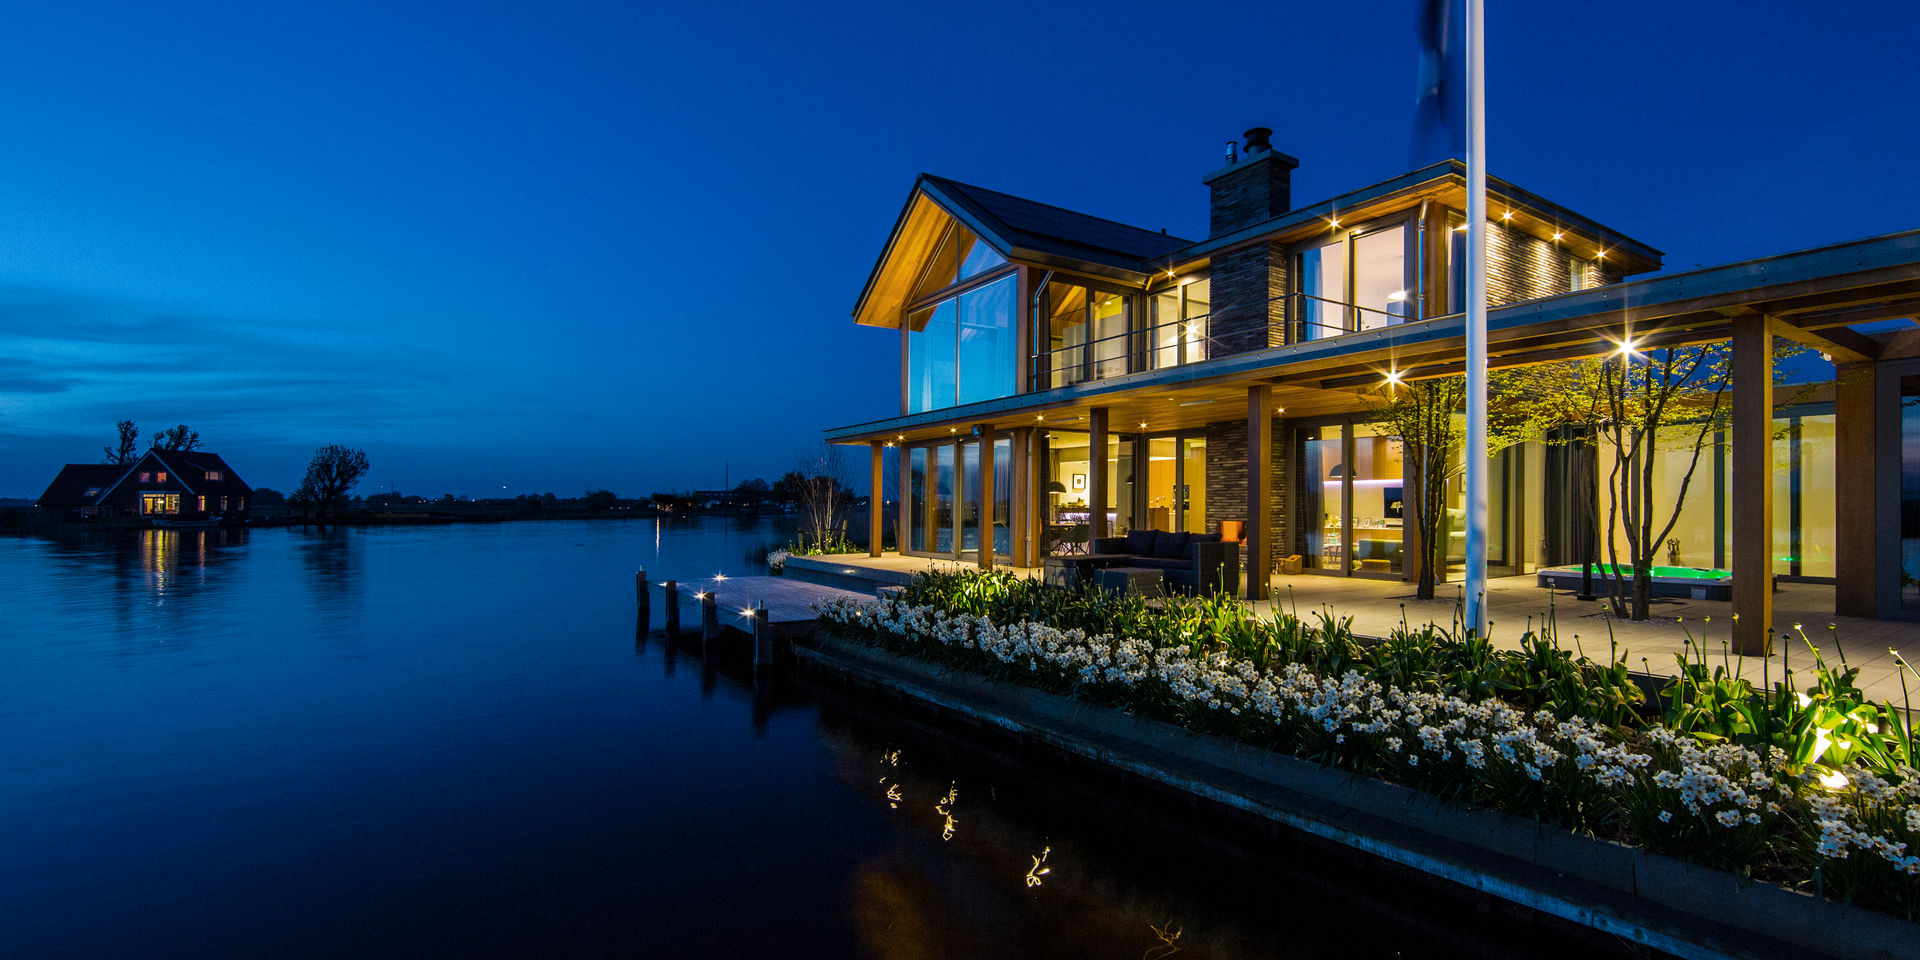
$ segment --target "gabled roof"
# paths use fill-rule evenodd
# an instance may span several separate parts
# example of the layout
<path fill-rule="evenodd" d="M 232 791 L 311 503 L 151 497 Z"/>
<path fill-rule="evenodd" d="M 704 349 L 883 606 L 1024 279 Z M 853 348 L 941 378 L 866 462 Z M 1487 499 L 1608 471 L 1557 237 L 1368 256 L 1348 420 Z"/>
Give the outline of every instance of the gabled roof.
<path fill-rule="evenodd" d="M 1105 265 L 1131 271 L 1141 271 L 1144 263 L 1191 245 L 1192 241 L 923 173 L 919 184 L 951 210 L 958 208 L 962 219 L 996 246 L 1004 254 L 1012 257 L 1015 250 Z M 1042 259 L 1028 255 L 1020 259 Z"/>
<path fill-rule="evenodd" d="M 196 495 L 219 496 L 243 496 L 251 492 L 251 488 L 239 478 L 218 454 L 206 451 L 176 451 L 155 449 L 149 451 L 178 476 Z M 208 480 L 205 473 L 218 470 L 221 480 Z"/>
<path fill-rule="evenodd" d="M 95 504 L 127 473 L 131 471 L 132 465 L 94 463 L 90 464 L 68 464 L 64 466 L 37 501 L 43 505 L 72 505 Z M 94 496 L 85 496 L 87 490 L 98 488 Z"/>
<path fill-rule="evenodd" d="M 897 325 L 920 269 L 932 255 L 949 223 L 958 222 L 1006 259 L 1085 272 L 1137 284 L 1155 272 L 1155 262 L 1195 242 L 927 174 L 920 175 L 856 303 L 852 316 L 858 324 L 889 327 Z"/>

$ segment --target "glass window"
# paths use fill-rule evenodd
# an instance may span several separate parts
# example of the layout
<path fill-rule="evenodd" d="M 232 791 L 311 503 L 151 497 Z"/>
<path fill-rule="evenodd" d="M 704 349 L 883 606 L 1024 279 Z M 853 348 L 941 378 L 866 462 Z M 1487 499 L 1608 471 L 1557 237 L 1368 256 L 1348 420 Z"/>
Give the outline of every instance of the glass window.
<path fill-rule="evenodd" d="M 916 301 L 932 295 L 943 289 L 1006 264 L 1006 259 L 966 228 L 957 224 L 950 224 L 914 291 L 912 299 Z"/>
<path fill-rule="evenodd" d="M 910 528 L 907 548 L 910 552 L 923 553 L 928 551 L 929 516 L 925 508 L 929 494 L 929 457 L 934 454 L 930 448 L 916 447 L 909 450 L 908 511 Z"/>
<path fill-rule="evenodd" d="M 1836 575 L 1835 558 L 1837 522 L 1834 487 L 1836 474 L 1835 419 L 1833 415 L 1802 417 L 1797 445 L 1798 450 L 1793 488 L 1797 517 L 1794 555 L 1799 559 L 1799 576 L 1832 577 Z"/>
<path fill-rule="evenodd" d="M 1008 261 L 990 246 L 962 228 L 954 227 L 955 236 L 964 235 L 966 245 L 961 253 L 957 279 L 964 280 L 1006 264 Z"/>
<path fill-rule="evenodd" d="M 1353 278 L 1351 303 L 1356 307 L 1357 330 L 1366 330 L 1403 322 L 1407 319 L 1409 294 L 1406 268 L 1405 229 L 1395 226 L 1358 236 L 1353 241 Z"/>
<path fill-rule="evenodd" d="M 1047 283 L 1042 298 L 1042 309 L 1047 321 L 1039 327 L 1038 334 L 1043 340 L 1037 347 L 1038 353 L 1047 358 L 1042 367 L 1048 386 L 1064 386 L 1080 382 L 1090 375 L 1087 365 L 1087 289 L 1073 284 Z"/>
<path fill-rule="evenodd" d="M 1152 367 L 1158 369 L 1207 358 L 1207 323 L 1210 312 L 1210 280 L 1201 278 L 1187 281 L 1173 288 L 1154 294 L 1150 300 L 1152 336 Z"/>
<path fill-rule="evenodd" d="M 1093 354 L 1094 376 L 1102 379 L 1127 373 L 1129 316 L 1127 298 L 1120 294 L 1094 291 L 1092 295 L 1092 316 L 1094 335 Z"/>
<path fill-rule="evenodd" d="M 1402 565 L 1402 533 L 1404 516 L 1402 446 L 1399 440 L 1381 435 L 1373 424 L 1357 424 L 1353 426 L 1354 438 L 1353 462 L 1349 477 L 1352 491 L 1352 570 L 1367 573 L 1400 572 Z"/>
<path fill-rule="evenodd" d="M 1303 252 L 1298 261 L 1299 289 L 1302 294 L 1301 315 L 1304 328 L 1302 337 L 1309 340 L 1338 335 L 1348 330 L 1346 245 L 1342 240 Z"/>
<path fill-rule="evenodd" d="M 1297 549 L 1311 566 L 1330 571 L 1341 571 L 1346 552 L 1342 543 L 1343 517 L 1343 484 L 1347 471 L 1343 459 L 1343 429 L 1337 425 L 1302 432 L 1300 521 L 1297 525 L 1300 539 Z"/>
<path fill-rule="evenodd" d="M 957 299 L 959 328 L 958 369 L 960 376 L 958 402 L 963 404 L 1005 396 L 1013 394 L 1018 352 L 1014 332 L 1016 278 L 1009 276 L 959 295 Z"/>
<path fill-rule="evenodd" d="M 956 305 L 953 300 L 946 300 L 910 316 L 908 337 L 909 397 L 908 412 L 913 413 L 953 406 L 957 396 L 955 379 Z"/>

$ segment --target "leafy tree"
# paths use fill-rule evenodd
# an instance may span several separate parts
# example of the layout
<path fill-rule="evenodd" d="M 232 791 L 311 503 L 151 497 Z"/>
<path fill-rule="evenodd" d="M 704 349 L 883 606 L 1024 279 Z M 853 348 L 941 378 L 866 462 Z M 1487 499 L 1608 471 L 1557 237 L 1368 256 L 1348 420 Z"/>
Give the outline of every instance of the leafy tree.
<path fill-rule="evenodd" d="M 800 502 L 807 477 L 804 472 L 797 470 L 787 472 L 770 486 L 770 500 L 783 505 L 793 505 Z"/>
<path fill-rule="evenodd" d="M 1464 472 L 1465 427 L 1463 414 L 1466 396 L 1464 376 L 1455 375 L 1421 380 L 1391 381 L 1382 388 L 1383 395 L 1366 401 L 1382 434 L 1399 439 L 1412 491 L 1413 518 L 1420 545 L 1417 599 L 1432 599 L 1445 564 L 1446 531 L 1442 529 L 1448 484 Z M 1509 446 L 1538 437 L 1543 431 L 1530 408 L 1520 405 L 1490 405 L 1486 456 L 1491 457 Z"/>
<path fill-rule="evenodd" d="M 347 503 L 348 493 L 368 471 L 369 464 L 363 451 L 335 444 L 316 449 L 296 497 L 312 505 L 316 515 L 323 524 L 330 516 L 337 516 Z"/>
<path fill-rule="evenodd" d="M 134 421 L 129 419 L 117 422 L 118 439 L 117 446 L 103 447 L 106 463 L 118 465 L 131 465 L 139 456 L 137 447 L 139 434 Z"/>
<path fill-rule="evenodd" d="M 200 449 L 201 441 L 199 434 L 183 423 L 152 435 L 152 449 L 188 452 Z"/>
<path fill-rule="evenodd" d="M 612 509 L 617 505 L 618 497 L 610 490 L 600 489 L 586 492 L 583 498 L 586 509 L 592 512 L 602 512 Z"/>
<path fill-rule="evenodd" d="M 271 506 L 284 505 L 287 501 L 283 494 L 270 488 L 261 487 L 253 489 L 253 501 L 256 506 Z"/>
<path fill-rule="evenodd" d="M 1642 621 L 1650 616 L 1652 567 L 1676 524 L 1705 449 L 1730 422 L 1731 344 L 1724 341 L 1699 345 L 1638 350 L 1626 345 L 1607 356 L 1546 364 L 1510 372 L 1501 395 L 1504 402 L 1528 407 L 1535 423 L 1590 426 L 1594 448 L 1610 451 L 1612 463 L 1600 488 L 1606 492 L 1604 539 L 1609 566 L 1605 578 L 1615 616 Z M 1681 458 L 1685 466 L 1670 503 L 1655 496 L 1661 456 Z M 1804 349 L 1783 341 L 1775 347 L 1776 361 L 1792 358 Z M 1596 526 L 1600 525 L 1598 496 L 1589 501 Z M 1775 362 L 1776 376 L 1785 375 L 1787 365 Z"/>

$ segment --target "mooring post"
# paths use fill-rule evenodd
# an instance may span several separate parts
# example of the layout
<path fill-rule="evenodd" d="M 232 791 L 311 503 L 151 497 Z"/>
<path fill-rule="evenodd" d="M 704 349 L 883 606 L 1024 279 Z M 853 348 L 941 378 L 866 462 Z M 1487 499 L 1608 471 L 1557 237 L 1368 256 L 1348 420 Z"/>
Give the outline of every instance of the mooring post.
<path fill-rule="evenodd" d="M 679 594 L 677 580 L 667 580 L 664 586 L 664 607 L 665 631 L 671 636 L 679 633 Z"/>
<path fill-rule="evenodd" d="M 769 622 L 767 610 L 763 603 L 754 609 L 753 616 L 753 662 L 756 671 L 771 668 L 774 661 L 773 652 L 774 648 L 773 635 Z"/>
<path fill-rule="evenodd" d="M 637 610 L 640 632 L 643 633 L 650 628 L 650 593 L 645 568 L 636 571 L 635 580 Z"/>
<path fill-rule="evenodd" d="M 705 591 L 700 594 L 702 633 L 703 646 L 711 646 L 718 639 L 720 630 L 717 612 L 717 599 L 713 591 Z"/>

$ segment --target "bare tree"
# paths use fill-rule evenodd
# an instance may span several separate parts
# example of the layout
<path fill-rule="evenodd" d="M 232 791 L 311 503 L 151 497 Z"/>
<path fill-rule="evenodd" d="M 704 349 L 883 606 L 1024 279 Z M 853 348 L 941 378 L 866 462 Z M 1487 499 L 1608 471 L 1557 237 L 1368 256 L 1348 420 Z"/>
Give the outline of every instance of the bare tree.
<path fill-rule="evenodd" d="M 120 465 L 129 465 L 139 458 L 138 447 L 139 432 L 135 423 L 132 419 L 117 421 L 118 441 L 116 446 L 103 447 L 106 463 Z"/>
<path fill-rule="evenodd" d="M 151 444 L 153 449 L 188 452 L 199 449 L 201 442 L 199 434 L 183 423 L 166 430 L 153 434 Z"/>
<path fill-rule="evenodd" d="M 799 547 L 810 552 L 843 552 L 851 549 L 846 532 L 853 501 L 841 448 L 830 444 L 815 454 L 803 455 L 789 477 L 799 474 L 794 493 L 800 516 Z"/>
<path fill-rule="evenodd" d="M 369 464 L 363 451 L 335 444 L 316 450 L 299 489 L 292 499 L 312 504 L 318 519 L 323 523 L 331 516 L 336 516 L 344 508 L 349 491 L 369 471 Z"/>
<path fill-rule="evenodd" d="M 1382 432 L 1401 440 L 1403 453 L 1413 487 L 1414 517 L 1420 545 L 1420 564 L 1415 598 L 1424 600 L 1434 598 L 1438 571 L 1445 558 L 1440 522 L 1445 510 L 1444 484 L 1462 469 L 1463 426 L 1455 419 L 1465 400 L 1464 378 L 1453 376 L 1398 384 L 1384 401 L 1373 404 L 1371 411 Z"/>

